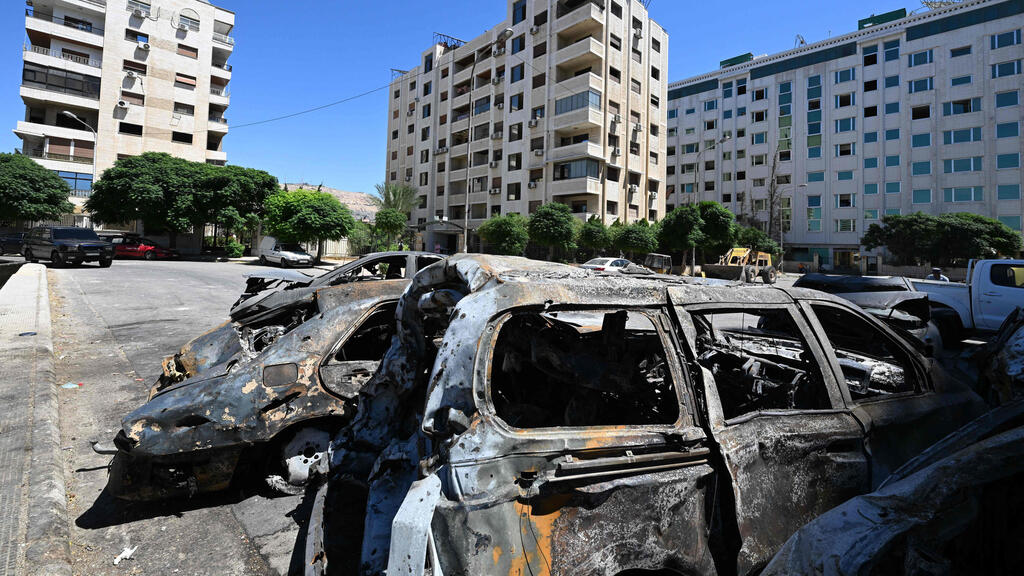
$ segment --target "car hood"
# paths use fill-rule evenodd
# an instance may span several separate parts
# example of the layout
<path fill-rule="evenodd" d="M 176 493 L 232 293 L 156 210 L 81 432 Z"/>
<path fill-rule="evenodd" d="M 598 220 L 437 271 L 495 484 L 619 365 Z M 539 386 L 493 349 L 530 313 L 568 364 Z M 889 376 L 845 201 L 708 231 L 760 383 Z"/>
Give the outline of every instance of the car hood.
<path fill-rule="evenodd" d="M 110 248 L 113 244 L 100 240 L 74 239 L 59 239 L 52 242 L 56 245 L 62 245 L 72 247 L 72 246 L 76 247 L 80 246 L 85 247 L 93 247 L 100 249 Z"/>
<path fill-rule="evenodd" d="M 286 258 L 295 259 L 312 259 L 312 255 L 305 252 L 281 251 L 279 253 L 282 257 Z"/>
<path fill-rule="evenodd" d="M 314 277 L 295 270 L 279 269 L 269 269 L 244 275 L 245 279 L 272 280 L 279 280 L 291 283 L 305 284 L 308 285 Z"/>

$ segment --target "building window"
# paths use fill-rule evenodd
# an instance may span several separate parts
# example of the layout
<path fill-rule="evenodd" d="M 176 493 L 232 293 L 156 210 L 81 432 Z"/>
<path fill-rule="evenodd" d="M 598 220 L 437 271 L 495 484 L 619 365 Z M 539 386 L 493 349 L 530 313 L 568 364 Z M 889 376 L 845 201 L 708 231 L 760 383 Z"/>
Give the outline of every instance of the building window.
<path fill-rule="evenodd" d="M 971 202 L 982 202 L 984 196 L 983 187 L 965 187 L 943 188 L 943 200 L 948 203 Z"/>
<path fill-rule="evenodd" d="M 997 124 L 996 129 L 996 137 L 999 138 L 1015 137 L 1019 136 L 1019 122 L 1011 122 L 1007 123 Z"/>
<path fill-rule="evenodd" d="M 198 59 L 198 48 L 193 47 L 178 43 L 177 48 L 177 54 L 185 56 L 194 59 Z"/>
<path fill-rule="evenodd" d="M 571 96 L 556 100 L 556 110 L 555 114 L 558 115 L 583 108 L 588 107 L 601 111 L 601 94 L 595 91 L 586 91 Z"/>
<path fill-rule="evenodd" d="M 864 109 L 864 117 L 867 118 L 872 117 L 876 117 L 878 114 L 877 106 L 873 105 L 871 106 L 866 106 Z"/>
<path fill-rule="evenodd" d="M 172 136 L 171 138 L 173 142 L 189 144 L 193 144 L 193 136 L 191 133 L 179 132 L 172 132 Z"/>
<path fill-rule="evenodd" d="M 839 171 L 837 174 L 837 181 L 846 181 L 853 180 L 853 171 Z"/>
<path fill-rule="evenodd" d="M 912 162 L 912 174 L 916 176 L 919 175 L 927 175 L 931 174 L 931 161 L 923 161 L 919 162 Z"/>
<path fill-rule="evenodd" d="M 517 54 L 525 49 L 525 35 L 521 35 L 512 39 L 511 50 L 511 54 Z"/>
<path fill-rule="evenodd" d="M 840 193 L 835 195 L 835 208 L 849 208 L 856 207 L 856 195 L 853 193 Z"/>
<path fill-rule="evenodd" d="M 592 178 L 596 179 L 600 177 L 600 163 L 592 159 L 582 159 L 568 162 L 558 163 L 554 165 L 553 177 L 555 181 L 582 178 Z"/>
<path fill-rule="evenodd" d="M 916 189 L 912 191 L 912 202 L 915 204 L 926 204 L 931 203 L 932 199 L 931 190 L 929 189 Z"/>
<path fill-rule="evenodd" d="M 178 102 L 175 102 L 174 105 L 173 110 L 175 114 L 179 114 L 187 116 L 194 116 L 195 109 L 194 105 L 187 104 Z"/>
<path fill-rule="evenodd" d="M 870 183 L 864 185 L 864 195 L 874 195 L 878 194 L 878 183 Z"/>
<path fill-rule="evenodd" d="M 951 86 L 955 86 L 968 85 L 972 84 L 972 75 L 967 75 L 963 76 L 955 77 L 951 79 Z"/>
<path fill-rule="evenodd" d="M 145 95 L 122 90 L 121 93 L 121 99 L 122 99 L 131 104 L 139 106 L 145 106 Z"/>
<path fill-rule="evenodd" d="M 883 44 L 884 54 L 884 60 L 887 61 L 899 60 L 899 39 L 896 40 L 888 41 Z"/>
<path fill-rule="evenodd" d="M 884 80 L 884 84 L 885 88 L 891 88 L 898 87 L 900 82 L 899 74 L 892 76 L 887 76 Z"/>
<path fill-rule="evenodd" d="M 1017 153 L 1012 153 L 1010 154 L 1001 154 L 997 156 L 997 169 L 1005 169 L 1020 168 L 1020 155 Z"/>
<path fill-rule="evenodd" d="M 840 108 L 850 106 L 855 104 L 855 93 L 850 93 L 840 94 L 835 96 L 835 108 Z"/>
<path fill-rule="evenodd" d="M 526 0 L 517 0 L 513 5 L 512 9 L 512 13 L 513 25 L 518 24 L 526 19 Z"/>
<path fill-rule="evenodd" d="M 864 92 L 868 92 L 877 90 L 877 80 L 868 80 L 864 82 Z"/>
<path fill-rule="evenodd" d="M 824 171 L 819 171 L 817 172 L 808 172 L 806 178 L 808 183 L 815 182 L 824 182 Z"/>
<path fill-rule="evenodd" d="M 642 86 L 640 82 L 636 79 L 631 79 L 630 84 L 631 91 L 637 94 L 641 94 L 642 90 Z"/>
<path fill-rule="evenodd" d="M 856 232 L 856 219 L 835 219 L 835 232 Z"/>
<path fill-rule="evenodd" d="M 926 119 L 930 117 L 930 105 L 923 105 L 921 106 L 916 106 L 912 108 L 912 114 L 911 116 L 913 120 Z"/>
<path fill-rule="evenodd" d="M 977 172 L 982 171 L 983 157 L 972 157 L 952 159 L 946 159 L 943 161 L 944 173 Z"/>
<path fill-rule="evenodd" d="M 900 193 L 901 189 L 901 182 L 886 182 L 885 185 L 885 194 L 896 194 Z"/>
<path fill-rule="evenodd" d="M 972 48 L 973 47 L 969 46 L 962 47 L 951 49 L 950 54 L 951 58 L 953 58 L 970 55 L 972 52 Z"/>
<path fill-rule="evenodd" d="M 196 77 L 178 73 L 175 76 L 174 87 L 181 88 L 190 90 L 194 90 L 196 86 Z"/>
<path fill-rule="evenodd" d="M 995 100 L 997 108 L 1001 107 L 1016 106 L 1019 102 L 1019 93 L 1017 89 L 1012 91 L 997 93 Z"/>
<path fill-rule="evenodd" d="M 753 91 L 751 99 L 752 101 L 756 101 L 765 100 L 767 97 L 767 92 L 765 88 L 761 88 Z"/>
<path fill-rule="evenodd" d="M 855 118 L 849 118 L 839 119 L 835 120 L 835 132 L 838 133 L 846 132 L 855 130 Z"/>
<path fill-rule="evenodd" d="M 822 232 L 821 222 L 822 218 L 821 197 L 820 195 L 807 196 L 807 230 L 810 232 Z"/>
<path fill-rule="evenodd" d="M 878 167 L 878 157 L 865 157 L 863 164 L 864 169 L 874 169 Z"/>
<path fill-rule="evenodd" d="M 917 93 L 932 90 L 933 88 L 933 78 L 931 77 L 911 81 L 909 84 L 909 93 Z"/>
<path fill-rule="evenodd" d="M 912 147 L 916 148 L 921 147 L 927 147 L 931 145 L 931 133 L 923 133 L 921 134 L 916 134 L 912 136 Z"/>
<path fill-rule="evenodd" d="M 947 145 L 959 143 L 981 141 L 982 137 L 982 131 L 981 127 L 975 127 L 966 129 L 943 131 L 943 143 Z"/>
<path fill-rule="evenodd" d="M 877 142 L 878 138 L 878 134 L 876 130 L 875 132 L 864 132 L 864 143 L 870 143 Z"/>
<path fill-rule="evenodd" d="M 992 65 L 992 78 L 998 78 L 1021 74 L 1021 60 L 1015 60 Z"/>
<path fill-rule="evenodd" d="M 994 50 L 1005 47 L 1020 44 L 1021 42 L 1021 30 L 1018 29 L 1000 34 L 992 35 L 990 38 L 990 48 Z"/>
<path fill-rule="evenodd" d="M 863 65 L 868 66 L 877 64 L 877 59 L 878 45 L 872 45 L 870 46 L 866 46 L 862 48 L 863 60 Z"/>
<path fill-rule="evenodd" d="M 840 70 L 835 72 L 835 83 L 837 84 L 841 83 L 855 80 L 856 76 L 855 72 L 855 68 L 847 68 L 849 69 Z"/>
<path fill-rule="evenodd" d="M 143 128 L 141 125 L 124 122 L 119 122 L 119 133 L 124 134 L 140 136 L 144 135 L 143 134 Z"/>
<path fill-rule="evenodd" d="M 511 83 L 515 83 L 522 80 L 524 77 L 524 64 L 518 64 L 511 69 Z"/>
<path fill-rule="evenodd" d="M 878 220 L 879 212 L 877 209 L 865 209 L 864 212 L 864 220 Z"/>
<path fill-rule="evenodd" d="M 933 54 L 931 49 L 924 51 L 913 53 L 908 56 L 908 63 L 909 67 L 913 67 L 928 64 L 933 62 Z"/>
<path fill-rule="evenodd" d="M 885 140 L 889 141 L 890 140 L 898 140 L 900 136 L 900 129 L 896 128 L 897 129 L 889 129 L 885 131 Z"/>
<path fill-rule="evenodd" d="M 999 185 L 997 188 L 997 200 L 1020 200 L 1021 197 L 1020 192 L 1020 184 L 1008 184 L 1006 185 Z"/>
<path fill-rule="evenodd" d="M 885 114 L 898 114 L 900 109 L 900 102 L 891 102 L 885 104 Z"/>
<path fill-rule="evenodd" d="M 839 144 L 835 145 L 835 156 L 838 157 L 856 155 L 856 149 L 854 143 L 846 143 L 844 144 Z"/>

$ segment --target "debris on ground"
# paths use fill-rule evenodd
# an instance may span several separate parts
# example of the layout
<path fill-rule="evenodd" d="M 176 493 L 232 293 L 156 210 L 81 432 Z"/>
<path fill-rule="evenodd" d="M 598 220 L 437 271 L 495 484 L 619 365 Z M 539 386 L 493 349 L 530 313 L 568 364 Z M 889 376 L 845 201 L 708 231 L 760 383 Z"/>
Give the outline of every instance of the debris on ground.
<path fill-rule="evenodd" d="M 126 547 L 118 556 L 113 559 L 113 565 L 117 566 L 121 561 L 130 559 L 136 550 L 137 550 L 138 546 L 133 547 Z"/>

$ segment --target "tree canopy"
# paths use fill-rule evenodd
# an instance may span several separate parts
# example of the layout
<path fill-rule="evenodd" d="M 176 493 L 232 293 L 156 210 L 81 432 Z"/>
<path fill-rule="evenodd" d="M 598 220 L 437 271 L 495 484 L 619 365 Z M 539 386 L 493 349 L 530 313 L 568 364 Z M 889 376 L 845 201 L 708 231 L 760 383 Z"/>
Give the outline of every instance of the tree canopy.
<path fill-rule="evenodd" d="M 928 261 L 935 265 L 946 265 L 957 261 L 961 262 L 974 258 L 990 258 L 1000 254 L 1013 255 L 1021 250 L 1021 236 L 998 220 L 971 213 L 952 213 L 935 216 L 919 212 L 913 214 L 884 216 L 879 224 L 871 224 L 860 241 L 867 250 L 885 247 L 897 264 L 908 265 L 920 264 Z"/>
<path fill-rule="evenodd" d="M 486 243 L 486 248 L 489 253 L 518 256 L 523 254 L 529 241 L 528 220 L 517 212 L 506 215 L 493 217 L 484 222 L 478 229 L 478 233 Z"/>
<path fill-rule="evenodd" d="M 734 245 L 740 247 L 749 248 L 757 252 L 765 252 L 771 254 L 774 258 L 778 258 L 781 254 L 780 246 L 763 231 L 761 229 L 752 227 L 737 227 Z"/>
<path fill-rule="evenodd" d="M 345 237 L 354 226 L 355 222 L 348 209 L 336 198 L 328 193 L 301 189 L 290 191 L 280 191 L 270 196 L 266 202 L 266 232 L 279 239 L 291 242 L 310 242 L 324 240 L 337 240 Z"/>
<path fill-rule="evenodd" d="M 732 247 L 732 242 L 736 232 L 735 215 L 720 203 L 712 201 L 701 201 L 697 206 L 702 224 L 697 246 L 705 256 L 709 253 L 717 256 Z"/>
<path fill-rule="evenodd" d="M 583 225 L 578 236 L 578 243 L 581 247 L 589 250 L 596 254 L 600 253 L 608 249 L 612 244 L 612 239 L 609 229 L 601 221 L 599 217 L 595 215 L 590 217 Z"/>
<path fill-rule="evenodd" d="M 418 204 L 418 191 L 414 188 L 405 184 L 389 183 L 375 184 L 376 194 L 371 200 L 379 210 L 392 209 L 406 215 L 410 214 Z"/>
<path fill-rule="evenodd" d="M 631 259 L 634 255 L 643 255 L 655 251 L 658 245 L 657 227 L 651 225 L 645 220 L 639 220 L 623 227 L 616 236 L 614 242 L 615 248 L 630 255 Z"/>
<path fill-rule="evenodd" d="M 556 202 L 552 202 L 539 207 L 529 219 L 528 228 L 530 240 L 536 244 L 549 247 L 549 258 L 552 258 L 556 249 L 570 253 L 575 251 L 575 235 L 574 218 L 568 205 Z"/>
<path fill-rule="evenodd" d="M 32 221 L 43 220 L 56 220 L 63 214 L 73 211 L 73 204 L 67 200 L 71 189 L 66 182 L 56 174 L 27 157 L 19 154 L 0 153 L 0 219 Z"/>
<path fill-rule="evenodd" d="M 660 244 L 670 251 L 687 251 L 693 249 L 702 238 L 702 229 L 704 222 L 701 217 L 700 210 L 697 205 L 689 204 L 676 207 L 661 220 L 658 240 Z"/>
<path fill-rule="evenodd" d="M 388 245 L 390 246 L 395 238 L 399 237 L 406 228 L 407 222 L 407 217 L 405 213 L 393 208 L 383 208 L 376 213 L 374 223 L 374 228 L 385 237 Z"/>

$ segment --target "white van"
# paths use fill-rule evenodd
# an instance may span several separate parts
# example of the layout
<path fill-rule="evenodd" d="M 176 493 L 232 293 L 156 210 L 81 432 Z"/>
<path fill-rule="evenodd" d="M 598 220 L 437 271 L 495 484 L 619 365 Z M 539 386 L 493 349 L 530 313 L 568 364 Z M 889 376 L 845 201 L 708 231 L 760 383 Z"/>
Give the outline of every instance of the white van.
<path fill-rule="evenodd" d="M 259 260 L 261 264 L 276 263 L 285 268 L 293 266 L 311 266 L 315 258 L 306 252 L 300 244 L 294 243 L 279 242 L 275 237 L 266 236 L 261 239 L 258 251 Z"/>

